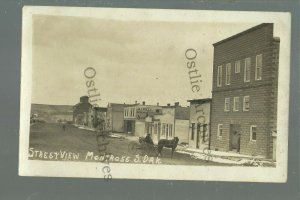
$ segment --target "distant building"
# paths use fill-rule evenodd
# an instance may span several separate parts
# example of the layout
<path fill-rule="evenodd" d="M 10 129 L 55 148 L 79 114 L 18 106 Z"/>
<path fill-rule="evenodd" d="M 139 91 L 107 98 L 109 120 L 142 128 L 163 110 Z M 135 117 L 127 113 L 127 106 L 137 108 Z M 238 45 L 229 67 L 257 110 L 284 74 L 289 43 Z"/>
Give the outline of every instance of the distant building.
<path fill-rule="evenodd" d="M 80 98 L 80 102 L 73 107 L 73 123 L 77 125 L 82 125 L 90 127 L 93 127 L 94 121 L 94 111 L 93 107 L 89 102 L 89 97 L 87 96 L 83 96 L 81 97 Z"/>
<path fill-rule="evenodd" d="M 162 114 L 162 110 L 161 106 L 156 105 L 145 105 L 145 102 L 141 103 L 143 104 L 139 104 L 127 105 L 124 109 L 124 132 L 127 133 L 142 137 L 147 133 L 152 133 L 152 119 L 154 115 L 160 115 Z"/>
<path fill-rule="evenodd" d="M 189 121 L 189 108 L 187 107 L 181 107 L 177 101 L 172 107 L 169 103 L 168 106 L 162 106 L 162 114 L 160 115 L 154 115 L 153 122 L 153 131 L 151 132 L 153 140 L 157 141 L 161 139 L 173 139 L 174 137 L 178 137 L 179 139 L 179 143 L 188 143 Z"/>
<path fill-rule="evenodd" d="M 124 107 L 127 105 L 125 104 L 109 103 L 107 109 L 106 119 L 107 129 L 113 132 L 123 132 L 124 130 Z"/>
<path fill-rule="evenodd" d="M 51 121 L 54 122 L 71 122 L 72 124 L 73 118 L 73 111 L 71 110 L 72 111 L 62 112 L 52 113 L 51 116 Z"/>
<path fill-rule="evenodd" d="M 223 40 L 214 44 L 213 80 L 212 99 L 211 128 L 211 144 L 213 148 L 222 151 L 234 151 L 249 155 L 259 155 L 271 158 L 276 144 L 272 142 L 276 140 L 277 126 L 277 101 L 278 79 L 279 51 L 280 39 L 273 37 L 273 23 L 265 23 L 254 27 Z"/>
<path fill-rule="evenodd" d="M 101 107 L 94 107 L 94 125 L 92 125 L 96 128 L 100 128 L 102 131 L 105 127 L 106 119 L 107 108 Z M 102 127 L 99 126 L 101 125 Z"/>
<path fill-rule="evenodd" d="M 200 149 L 208 148 L 209 147 L 210 139 L 210 121 L 211 103 L 212 99 L 211 98 L 207 98 L 205 99 L 200 99 L 188 100 L 189 103 L 190 101 L 190 117 L 189 126 L 189 139 L 188 145 L 189 143 L 189 148 Z"/>

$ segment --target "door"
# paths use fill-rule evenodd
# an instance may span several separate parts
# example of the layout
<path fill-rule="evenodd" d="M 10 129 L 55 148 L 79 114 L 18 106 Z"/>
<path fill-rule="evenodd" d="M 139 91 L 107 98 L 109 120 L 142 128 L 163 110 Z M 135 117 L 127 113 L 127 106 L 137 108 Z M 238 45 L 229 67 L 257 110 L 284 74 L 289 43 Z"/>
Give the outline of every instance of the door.
<path fill-rule="evenodd" d="M 127 133 L 131 134 L 132 132 L 132 125 L 131 121 L 127 121 Z"/>
<path fill-rule="evenodd" d="M 231 150 L 239 152 L 240 148 L 240 136 L 241 134 L 240 129 L 240 125 L 238 124 L 231 124 L 230 127 L 230 135 L 231 139 L 230 140 L 231 142 L 230 147 L 231 145 Z"/>
<path fill-rule="evenodd" d="M 200 146 L 200 128 L 201 126 L 199 122 L 197 125 L 197 130 L 196 143 L 196 148 L 199 148 Z"/>

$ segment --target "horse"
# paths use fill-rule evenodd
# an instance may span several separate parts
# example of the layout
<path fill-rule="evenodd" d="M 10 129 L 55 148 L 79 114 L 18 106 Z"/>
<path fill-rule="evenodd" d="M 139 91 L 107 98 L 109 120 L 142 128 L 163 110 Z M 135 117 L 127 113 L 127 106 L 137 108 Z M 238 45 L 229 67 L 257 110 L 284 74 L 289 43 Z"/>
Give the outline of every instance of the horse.
<path fill-rule="evenodd" d="M 164 147 L 169 148 L 171 148 L 172 149 L 171 154 L 171 159 L 173 156 L 174 150 L 175 150 L 178 144 L 179 140 L 179 138 L 177 137 L 173 137 L 175 138 L 171 140 L 163 139 L 159 140 L 158 145 L 158 154 L 156 155 L 161 155 L 162 157 L 162 151 Z"/>

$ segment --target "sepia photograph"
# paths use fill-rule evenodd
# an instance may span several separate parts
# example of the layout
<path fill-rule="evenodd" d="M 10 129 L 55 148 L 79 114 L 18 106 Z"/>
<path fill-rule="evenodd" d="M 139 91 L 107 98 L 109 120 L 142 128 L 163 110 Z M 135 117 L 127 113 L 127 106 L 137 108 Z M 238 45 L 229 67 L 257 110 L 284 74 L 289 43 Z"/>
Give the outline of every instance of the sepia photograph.
<path fill-rule="evenodd" d="M 288 123 L 290 52 L 290 14 L 282 12 L 210 11 L 192 10 L 97 8 L 86 8 L 25 6 L 23 10 L 22 45 L 19 175 L 24 176 L 77 177 L 111 180 L 115 178 L 126 179 L 201 180 L 263 182 L 285 182 L 287 175 Z"/>

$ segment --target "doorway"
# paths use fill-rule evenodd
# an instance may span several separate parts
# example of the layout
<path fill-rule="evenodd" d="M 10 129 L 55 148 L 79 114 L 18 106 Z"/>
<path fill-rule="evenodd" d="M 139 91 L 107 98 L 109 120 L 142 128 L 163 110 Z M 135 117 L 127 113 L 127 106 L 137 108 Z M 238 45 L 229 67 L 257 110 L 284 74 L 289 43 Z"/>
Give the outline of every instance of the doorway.
<path fill-rule="evenodd" d="M 233 151 L 240 152 L 240 147 L 241 131 L 241 125 L 239 124 L 231 124 L 230 127 L 230 150 Z"/>
<path fill-rule="evenodd" d="M 199 149 L 200 147 L 200 128 L 201 126 L 199 122 L 197 125 L 197 133 L 196 137 L 197 135 L 196 140 L 196 148 Z"/>

